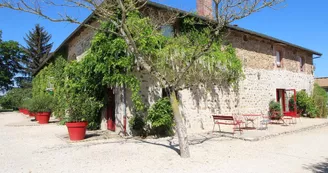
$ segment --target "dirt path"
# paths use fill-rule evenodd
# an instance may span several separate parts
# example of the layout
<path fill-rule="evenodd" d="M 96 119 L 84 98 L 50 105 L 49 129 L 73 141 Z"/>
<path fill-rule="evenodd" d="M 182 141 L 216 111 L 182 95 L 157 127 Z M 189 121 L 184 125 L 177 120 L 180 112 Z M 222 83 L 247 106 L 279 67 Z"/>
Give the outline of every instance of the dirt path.
<path fill-rule="evenodd" d="M 0 113 L 0 172 L 12 173 L 21 172 L 45 172 L 49 173 L 54 172 L 151 172 L 207 172 L 247 172 L 251 173 L 258 172 L 269 172 L 276 173 L 293 172 L 297 173 L 306 172 L 328 172 L 328 128 L 323 128 L 291 135 L 282 136 L 259 142 L 249 142 L 224 138 L 214 138 L 203 141 L 194 142 L 190 147 L 192 155 L 190 159 L 181 159 L 176 152 L 166 139 L 141 141 L 135 140 L 114 139 L 89 142 L 75 143 L 68 143 L 57 137 L 67 133 L 66 127 L 53 124 L 38 126 L 16 126 L 15 124 L 28 120 L 24 116 L 17 113 Z"/>

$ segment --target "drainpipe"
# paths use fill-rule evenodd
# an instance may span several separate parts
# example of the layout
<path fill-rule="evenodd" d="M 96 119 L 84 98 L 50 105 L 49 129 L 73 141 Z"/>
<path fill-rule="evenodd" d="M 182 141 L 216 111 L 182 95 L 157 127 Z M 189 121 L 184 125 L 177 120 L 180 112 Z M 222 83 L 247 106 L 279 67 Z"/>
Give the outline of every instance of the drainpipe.
<path fill-rule="evenodd" d="M 124 84 L 123 87 L 123 111 L 124 109 L 123 118 L 123 125 L 124 133 L 125 137 L 127 135 L 126 130 L 127 123 L 126 108 L 126 89 Z"/>

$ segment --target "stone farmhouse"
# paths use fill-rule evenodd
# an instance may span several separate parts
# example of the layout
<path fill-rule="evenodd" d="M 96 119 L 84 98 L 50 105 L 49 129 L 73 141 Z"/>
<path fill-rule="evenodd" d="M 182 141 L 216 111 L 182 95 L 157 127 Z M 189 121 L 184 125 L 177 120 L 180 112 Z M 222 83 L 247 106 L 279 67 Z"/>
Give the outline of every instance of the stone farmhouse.
<path fill-rule="evenodd" d="M 252 113 L 260 113 L 267 114 L 269 101 L 282 97 L 284 89 L 292 88 L 298 90 L 305 90 L 310 93 L 314 84 L 314 73 L 313 58 L 320 57 L 321 53 L 256 32 L 241 28 L 237 26 L 229 26 L 226 38 L 233 46 L 236 50 L 237 55 L 243 63 L 243 68 L 245 76 L 244 80 L 240 82 L 239 91 L 235 93 L 232 89 L 219 87 L 214 89 L 214 93 L 206 93 L 204 88 L 182 90 L 178 94 L 182 114 L 185 116 L 188 133 L 198 133 L 210 131 L 213 126 L 212 114 L 230 115 Z M 129 92 L 125 92 L 124 88 L 116 88 L 112 89 L 108 89 L 108 94 L 109 102 L 108 107 L 103 109 L 102 123 L 100 128 L 111 130 L 118 133 L 125 132 L 131 134 L 127 122 L 132 116 L 131 109 L 131 101 L 129 98 Z M 90 43 L 95 33 L 92 29 L 84 27 L 81 25 L 61 44 L 55 52 L 65 52 L 67 60 L 78 60 L 82 58 L 86 50 L 90 47 Z M 152 105 L 157 99 L 162 98 L 163 91 L 156 81 L 149 76 L 146 72 L 138 72 L 142 82 L 141 94 L 146 104 Z M 211 4 L 212 0 L 197 0 L 197 5 L 198 15 L 190 14 L 196 17 L 205 19 L 212 14 L 211 9 L 205 8 L 204 4 Z M 160 11 L 173 11 L 186 14 L 189 13 L 153 2 L 149 2 L 144 11 L 147 15 L 147 10 Z M 90 22 L 91 16 L 84 21 L 86 23 Z M 47 62 L 49 62 L 55 57 L 49 57 Z M 174 25 L 165 27 L 171 27 L 174 33 Z"/>

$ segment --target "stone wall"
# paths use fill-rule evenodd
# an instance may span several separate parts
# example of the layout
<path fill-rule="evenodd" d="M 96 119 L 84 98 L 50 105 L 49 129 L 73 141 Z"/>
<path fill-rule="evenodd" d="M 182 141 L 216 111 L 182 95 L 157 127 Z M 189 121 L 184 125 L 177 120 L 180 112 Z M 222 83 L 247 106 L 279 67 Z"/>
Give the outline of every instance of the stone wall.
<path fill-rule="evenodd" d="M 268 111 L 268 105 L 271 100 L 276 99 L 276 88 L 293 88 L 299 91 L 304 89 L 308 92 L 312 91 L 314 80 L 313 75 L 292 72 L 284 70 L 274 70 L 256 69 L 246 68 L 244 71 L 247 78 L 240 83 L 239 91 L 235 92 L 231 89 L 220 88 L 219 86 L 213 89 L 215 92 L 208 92 L 204 89 L 190 90 L 184 90 L 179 93 L 182 111 L 186 118 L 188 130 L 191 133 L 205 132 L 210 131 L 213 125 L 213 121 L 211 115 L 215 114 L 228 115 L 237 115 L 253 113 L 258 114 L 262 113 L 266 115 Z"/>
<path fill-rule="evenodd" d="M 312 54 L 308 52 L 285 45 L 275 43 L 269 40 L 254 36 L 249 35 L 238 31 L 231 30 L 226 37 L 230 44 L 231 43 L 234 48 L 236 48 L 238 57 L 242 60 L 244 66 L 250 68 L 256 69 L 279 70 L 286 70 L 291 71 L 297 73 L 299 72 L 307 74 L 313 74 L 314 69 L 313 64 Z M 282 51 L 282 67 L 278 67 L 275 63 L 275 53 L 276 49 Z M 301 72 L 300 67 L 299 57 L 304 58 L 305 62 L 304 72 Z"/>
<path fill-rule="evenodd" d="M 179 92 L 178 95 L 180 102 L 180 107 L 181 113 L 185 116 L 188 133 L 197 133 L 208 132 L 212 130 L 213 125 L 212 114 L 228 115 L 237 115 L 253 113 L 258 114 L 268 114 L 268 105 L 271 100 L 276 99 L 276 88 L 293 88 L 298 91 L 305 90 L 310 93 L 313 87 L 314 79 L 313 75 L 301 73 L 296 73 L 285 70 L 273 70 L 259 69 L 245 68 L 244 71 L 246 78 L 242 81 L 240 83 L 238 92 L 233 90 L 233 89 L 220 86 L 217 86 L 211 90 L 207 90 L 200 85 L 199 87 L 185 90 Z M 145 73 L 142 73 L 142 89 L 140 93 L 144 99 L 144 102 L 149 106 L 162 96 L 162 88 L 156 83 L 154 83 L 155 80 Z M 128 120 L 134 115 L 130 110 L 132 102 L 128 99 L 127 110 Z M 117 112 L 115 116 L 123 116 L 122 112 Z M 118 111 L 123 111 L 123 109 L 118 109 Z M 127 97 L 129 99 L 129 93 Z"/>
<path fill-rule="evenodd" d="M 180 110 L 185 117 L 189 133 L 196 133 L 209 131 L 212 129 L 213 123 L 211 115 L 216 114 L 230 115 L 248 113 L 267 113 L 269 101 L 276 98 L 276 88 L 294 88 L 298 90 L 304 89 L 311 93 L 314 81 L 312 56 L 310 53 L 287 46 L 274 43 L 272 41 L 263 39 L 255 36 L 246 35 L 240 32 L 231 31 L 227 38 L 236 50 L 237 55 L 241 60 L 244 66 L 244 72 L 247 78 L 240 83 L 238 92 L 222 86 L 217 86 L 210 91 L 207 91 L 201 86 L 179 92 L 180 106 Z M 69 49 L 68 54 L 69 60 L 79 59 L 83 57 L 86 51 L 90 46 L 91 40 L 94 35 L 94 31 L 89 28 L 84 28 L 75 35 L 68 43 Z M 116 98 L 116 108 L 115 112 L 116 120 L 116 132 L 119 133 L 123 131 L 123 118 L 125 111 L 128 117 L 127 122 L 127 129 L 130 135 L 128 122 L 133 115 L 132 111 L 132 103 L 130 99 L 131 93 L 126 92 L 126 104 L 124 104 L 124 100 L 122 88 L 117 88 L 114 90 Z M 141 80 L 141 94 L 146 104 L 151 105 L 162 96 L 162 89 L 156 81 L 145 72 L 141 72 L 137 74 Z M 275 49 L 283 50 L 283 67 L 277 67 L 275 63 Z M 305 59 L 305 70 L 301 73 L 298 59 L 299 55 Z M 106 129 L 106 122 L 102 120 L 102 128 Z M 105 115 L 105 110 L 102 114 Z"/>
<path fill-rule="evenodd" d="M 95 33 L 95 32 L 92 28 L 88 27 L 82 27 L 80 30 L 75 33 L 75 37 L 74 35 L 70 41 L 69 39 L 68 46 L 68 60 L 80 60 L 85 56 L 86 52 L 87 49 L 90 48 L 91 44 L 91 42 Z M 95 22 L 90 25 L 94 26 L 98 26 L 99 24 Z"/>

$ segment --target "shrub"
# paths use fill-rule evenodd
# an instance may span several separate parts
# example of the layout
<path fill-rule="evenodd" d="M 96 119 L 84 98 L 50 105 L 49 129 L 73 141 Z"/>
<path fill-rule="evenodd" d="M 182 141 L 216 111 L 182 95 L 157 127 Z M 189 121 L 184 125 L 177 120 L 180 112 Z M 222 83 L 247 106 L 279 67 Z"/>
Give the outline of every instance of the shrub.
<path fill-rule="evenodd" d="M 22 103 L 20 107 L 23 108 L 30 110 L 31 110 L 32 104 L 33 99 L 27 98 L 29 99 L 25 99 Z"/>
<path fill-rule="evenodd" d="M 311 97 L 308 101 L 306 108 L 306 113 L 308 117 L 312 118 L 316 118 L 318 114 L 318 110 L 314 101 Z"/>
<path fill-rule="evenodd" d="M 6 93 L 6 95 L 1 97 L 0 99 L 0 103 L 1 107 L 5 108 L 6 109 L 16 109 L 23 106 L 23 101 L 32 97 L 32 93 L 31 89 L 27 88 L 26 89 L 20 88 L 14 88 Z"/>
<path fill-rule="evenodd" d="M 67 98 L 68 115 L 66 118 L 66 122 L 71 122 L 88 121 L 88 129 L 97 129 L 99 125 L 97 121 L 101 120 L 98 117 L 100 109 L 103 107 L 103 104 L 95 99 L 96 98 L 90 97 L 84 93 L 80 94 L 71 95 L 68 100 Z"/>
<path fill-rule="evenodd" d="M 311 101 L 311 99 L 306 92 L 307 91 L 302 90 L 302 91 L 297 92 L 296 97 L 296 101 L 297 109 L 300 110 L 304 110 L 302 111 L 306 113 L 307 112 L 307 108 L 309 108 L 309 105 Z"/>
<path fill-rule="evenodd" d="M 35 96 L 30 100 L 26 101 L 28 107 L 30 112 L 51 112 L 54 106 L 54 101 L 53 96 L 52 96 L 48 94 L 43 94 Z"/>
<path fill-rule="evenodd" d="M 168 98 L 164 98 L 159 100 L 149 108 L 148 113 L 148 115 L 146 119 L 151 124 L 151 128 L 155 133 L 158 136 L 168 136 L 173 135 L 173 128 L 174 124 L 173 115 L 173 111 L 170 102 Z"/>
<path fill-rule="evenodd" d="M 271 118 L 280 119 L 281 115 L 282 117 L 281 110 L 282 110 L 281 107 L 280 103 L 273 100 L 271 101 L 270 101 L 269 105 L 269 109 L 271 116 L 275 115 L 274 116 L 276 117 L 272 117 Z M 273 112 L 275 112 L 280 112 L 277 114 Z"/>
<path fill-rule="evenodd" d="M 13 109 L 15 107 L 12 99 L 6 95 L 7 96 L 2 96 L 0 99 L 0 106 L 4 109 Z"/>
<path fill-rule="evenodd" d="M 325 90 L 322 88 L 317 84 L 315 84 L 314 87 L 313 92 L 311 96 L 307 96 L 309 95 L 304 90 L 297 92 L 297 108 L 298 110 L 302 110 L 304 114 L 302 114 L 302 116 L 306 115 L 311 118 L 320 117 L 324 118 L 327 117 L 327 108 L 328 96 Z M 291 99 L 290 102 L 291 104 Z"/>
<path fill-rule="evenodd" d="M 313 103 L 316 107 L 317 115 L 317 117 L 326 118 L 327 116 L 327 108 L 328 96 L 326 91 L 317 84 L 315 84 L 314 87 L 312 97 Z"/>
<path fill-rule="evenodd" d="M 270 100 L 269 106 L 269 110 L 272 111 L 281 111 L 281 107 L 280 103 L 273 100 L 271 102 Z"/>
<path fill-rule="evenodd" d="M 146 136 L 146 134 L 145 125 L 146 125 L 144 116 L 139 113 L 136 114 L 136 115 L 132 117 L 129 121 L 129 126 L 133 134 L 133 135 L 142 136 Z"/>

